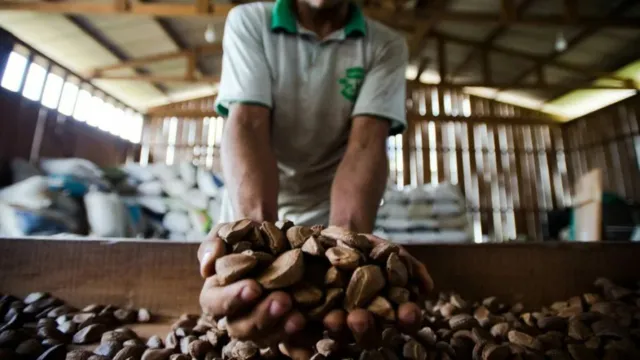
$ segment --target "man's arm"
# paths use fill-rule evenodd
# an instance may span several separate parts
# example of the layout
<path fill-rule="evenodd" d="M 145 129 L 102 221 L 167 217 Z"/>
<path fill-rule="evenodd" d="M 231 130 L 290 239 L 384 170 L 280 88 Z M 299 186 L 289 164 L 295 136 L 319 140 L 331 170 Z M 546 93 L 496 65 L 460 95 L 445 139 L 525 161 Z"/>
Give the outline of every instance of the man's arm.
<path fill-rule="evenodd" d="M 376 50 L 372 67 L 366 74 L 352 113 L 352 125 L 345 155 L 338 168 L 331 190 L 331 203 L 330 224 L 346 227 L 358 232 L 368 233 L 372 232 L 378 207 L 385 188 L 388 174 L 388 161 L 386 153 L 386 138 L 403 130 L 406 126 L 405 113 L 405 71 L 408 60 L 407 45 L 402 37 L 396 37 Z"/>
<path fill-rule="evenodd" d="M 372 232 L 378 207 L 385 188 L 388 174 L 388 160 L 386 152 L 386 139 L 389 133 L 390 126 L 389 122 L 369 116 L 355 116 L 353 120 L 346 152 L 338 168 L 331 190 L 330 224 L 345 227 L 358 232 L 367 233 Z"/>
<path fill-rule="evenodd" d="M 270 221 L 275 222 L 277 218 L 277 206 L 278 180 L 276 160 L 271 147 L 270 130 L 270 110 L 263 106 L 237 103 L 231 105 L 229 115 L 224 128 L 221 150 L 221 158 L 225 182 L 233 208 L 235 218 L 248 218 L 255 221 Z"/>

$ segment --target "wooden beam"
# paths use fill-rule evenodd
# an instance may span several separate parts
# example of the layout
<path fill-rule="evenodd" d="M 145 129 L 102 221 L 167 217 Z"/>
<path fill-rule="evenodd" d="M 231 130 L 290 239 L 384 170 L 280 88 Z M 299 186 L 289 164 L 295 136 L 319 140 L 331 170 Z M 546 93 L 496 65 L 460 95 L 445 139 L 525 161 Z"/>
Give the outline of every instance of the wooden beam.
<path fill-rule="evenodd" d="M 511 85 L 519 83 L 528 76 L 531 72 L 536 71 L 537 67 L 542 67 L 553 62 L 557 57 L 590 37 L 600 30 L 602 26 L 592 26 L 585 29 L 576 36 L 568 40 L 567 47 L 562 51 L 557 51 L 555 50 L 550 54 L 539 61 L 532 67 L 526 69 L 513 79 Z M 636 4 L 637 4 L 637 0 L 626 0 L 621 2 L 611 10 L 608 15 L 612 18 L 622 15 L 626 10 Z M 629 79 L 622 79 L 623 83 Z M 615 80 L 618 80 L 617 76 Z"/>
<path fill-rule="evenodd" d="M 516 20 L 516 10 L 515 5 L 513 0 L 501 0 L 501 18 L 502 22 L 507 23 L 508 23 L 512 22 Z"/>
<path fill-rule="evenodd" d="M 186 70 L 185 77 L 192 80 L 196 78 L 196 66 L 197 58 L 195 53 L 191 52 L 187 57 L 187 68 Z"/>
<path fill-rule="evenodd" d="M 229 3 L 218 3 L 214 6 L 209 6 L 207 12 L 202 13 L 194 3 L 143 3 L 131 0 L 127 0 L 129 6 L 122 10 L 118 8 L 112 3 L 95 3 L 84 0 L 76 1 L 66 0 L 50 1 L 40 0 L 32 1 L 10 0 L 2 0 L 0 4 L 0 10 L 13 10 L 77 14 L 125 14 L 167 17 L 224 16 L 237 4 Z M 425 21 L 425 17 L 431 14 L 421 11 L 417 14 L 410 10 L 405 10 L 398 12 L 391 12 L 387 9 L 378 7 L 364 7 L 365 14 L 377 18 L 388 19 L 392 18 L 414 30 Z M 617 28 L 640 28 L 640 18 L 636 16 L 621 17 L 581 16 L 574 21 L 574 26 L 591 26 Z M 439 19 L 443 21 L 474 23 L 504 23 L 501 14 L 487 12 L 449 11 L 439 13 Z M 556 27 L 566 25 L 565 15 L 530 15 L 510 20 L 509 24 Z"/>
<path fill-rule="evenodd" d="M 422 57 L 420 60 L 420 61 L 417 68 L 417 72 L 416 79 L 420 79 L 420 77 L 422 74 L 426 69 L 430 61 L 431 60 L 427 57 Z"/>
<path fill-rule="evenodd" d="M 564 8 L 564 12 L 565 20 L 569 23 L 574 23 L 578 18 L 579 14 L 578 8 L 578 4 L 577 0 L 564 0 L 563 2 Z"/>
<path fill-rule="evenodd" d="M 470 64 L 472 60 L 476 58 L 478 51 L 484 51 L 494 43 L 497 38 L 503 34 L 509 29 L 509 25 L 502 24 L 496 28 L 486 37 L 484 41 L 477 46 L 472 49 L 465 58 L 455 69 L 451 74 L 451 78 L 454 79 L 464 69 Z M 528 8 L 532 5 L 535 0 L 524 0 L 518 7 L 515 11 L 515 16 L 518 17 L 522 16 Z"/>
<path fill-rule="evenodd" d="M 206 76 L 198 77 L 191 79 L 184 76 L 178 76 L 156 75 L 153 74 L 149 75 L 133 75 L 129 76 L 125 75 L 112 75 L 102 74 L 92 79 L 119 80 L 141 81 L 150 82 L 172 82 L 195 83 L 216 83 L 220 80 L 218 76 Z"/>
<path fill-rule="evenodd" d="M 43 12 L 70 14 L 125 14 L 167 17 L 215 16 L 226 16 L 235 5 L 230 3 L 218 3 L 215 7 L 210 7 L 204 12 L 194 4 L 184 3 L 143 3 L 131 0 L 127 0 L 127 6 L 123 8 L 108 2 L 72 1 L 68 0 L 50 1 L 39 0 L 35 1 L 6 0 L 0 2 L 0 10 L 13 10 Z"/>
<path fill-rule="evenodd" d="M 155 18 L 155 20 L 165 33 L 173 42 L 180 51 L 184 51 L 189 47 L 182 37 L 171 25 L 167 19 L 161 18 Z M 200 72 L 203 75 L 207 75 L 205 68 L 197 58 L 196 63 L 196 70 Z"/>
<path fill-rule="evenodd" d="M 436 86 L 440 88 L 455 88 L 478 87 L 482 87 L 500 89 L 513 89 L 536 90 L 561 90 L 584 89 L 596 89 L 619 90 L 640 90 L 640 84 L 635 84 L 631 86 L 627 84 L 615 85 L 605 85 L 578 83 L 548 83 L 544 84 L 534 83 L 498 83 L 488 84 L 483 81 L 479 82 L 461 82 L 441 84 L 425 84 L 415 80 L 407 80 L 409 88 L 417 86 Z"/>
<path fill-rule="evenodd" d="M 560 126 L 560 123 L 550 118 L 536 118 L 514 117 L 513 118 L 493 116 L 469 116 L 471 117 L 442 115 L 436 116 L 425 116 L 412 113 L 407 113 L 407 121 L 410 123 L 417 123 L 427 121 L 453 121 L 469 123 L 513 124 L 543 125 Z M 216 117 L 220 115 L 212 108 L 164 108 L 147 111 L 146 115 L 154 117 L 182 117 L 195 118 Z"/>
<path fill-rule="evenodd" d="M 435 33 L 431 35 L 436 38 L 441 37 L 448 41 L 474 47 L 484 47 L 488 50 L 524 59 L 532 62 L 536 64 L 547 61 L 546 57 L 535 55 L 530 53 L 524 52 L 501 46 L 495 44 L 490 46 L 484 45 L 480 42 L 442 33 Z M 608 78 L 623 82 L 627 82 L 631 79 L 621 77 L 611 73 L 595 70 L 553 59 L 552 61 L 548 61 L 547 64 L 580 74 L 587 77 L 604 78 Z"/>
<path fill-rule="evenodd" d="M 548 118 L 538 118 L 516 117 L 483 116 L 470 116 L 470 117 L 446 115 L 442 114 L 438 116 L 426 116 L 413 113 L 407 113 L 407 121 L 410 123 L 417 123 L 427 121 L 453 121 L 469 123 L 505 124 L 536 125 L 542 125 L 561 126 L 561 122 Z"/>
<path fill-rule="evenodd" d="M 447 62 L 446 43 L 444 39 L 438 37 L 437 42 L 438 68 L 441 84 L 448 84 L 447 77 Z"/>
<path fill-rule="evenodd" d="M 147 114 L 153 115 L 162 113 L 170 110 L 183 109 L 187 108 L 192 109 L 194 106 L 194 104 L 205 104 L 209 102 L 214 101 L 217 96 L 217 92 L 215 92 L 210 95 L 206 95 L 201 97 L 193 98 L 177 101 L 172 102 L 167 104 L 152 107 L 147 110 Z"/>
<path fill-rule="evenodd" d="M 436 25 L 440 18 L 440 14 L 445 10 L 447 4 L 447 0 L 436 0 L 435 4 L 431 6 L 429 11 L 430 15 L 428 19 L 417 24 L 409 45 L 409 59 L 416 57 L 421 50 L 423 41 L 428 35 L 432 28 Z"/>
<path fill-rule="evenodd" d="M 492 75 L 491 62 L 489 51 L 485 49 L 483 49 L 481 55 L 482 53 L 482 66 L 483 82 L 488 85 L 491 86 L 493 83 Z"/>
<path fill-rule="evenodd" d="M 82 31 L 91 38 L 121 61 L 124 62 L 130 60 L 129 56 L 91 23 L 84 18 L 70 15 L 66 17 Z M 161 84 L 155 83 L 153 85 L 161 94 L 167 95 L 169 90 Z M 138 74 L 144 75 L 149 73 L 144 69 L 133 67 L 134 71 Z"/>
<path fill-rule="evenodd" d="M 192 53 L 200 54 L 205 53 L 218 54 L 222 52 L 222 43 L 216 43 L 214 44 L 209 44 L 196 47 L 192 49 L 186 49 L 174 52 L 171 52 L 153 55 L 127 60 L 122 62 L 93 69 L 90 73 L 98 74 L 110 70 L 134 67 L 156 62 L 179 58 L 187 57 Z"/>

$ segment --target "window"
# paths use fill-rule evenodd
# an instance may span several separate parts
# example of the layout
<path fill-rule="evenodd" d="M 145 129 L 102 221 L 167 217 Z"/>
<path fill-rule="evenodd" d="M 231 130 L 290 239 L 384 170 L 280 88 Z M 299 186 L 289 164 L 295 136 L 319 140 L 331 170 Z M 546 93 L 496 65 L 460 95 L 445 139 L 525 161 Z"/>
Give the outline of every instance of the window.
<path fill-rule="evenodd" d="M 132 134 L 129 140 L 134 143 L 140 143 L 142 135 L 143 125 L 144 121 L 142 115 L 138 113 L 137 112 L 134 116 L 133 124 L 132 128 L 133 128 Z"/>
<path fill-rule="evenodd" d="M 104 131 L 111 132 L 117 129 L 117 125 L 115 122 L 115 118 L 114 113 L 116 108 L 110 103 L 105 102 L 103 106 L 102 110 L 98 116 L 99 120 L 98 124 L 98 128 Z"/>
<path fill-rule="evenodd" d="M 10 91 L 17 92 L 20 88 L 25 70 L 27 66 L 28 61 L 26 57 L 15 52 L 11 52 L 9 56 L 8 61 L 6 65 L 3 77 L 0 85 Z"/>
<path fill-rule="evenodd" d="M 73 113 L 76 100 L 78 93 L 78 86 L 70 82 L 66 82 L 63 87 L 59 105 L 58 110 L 61 114 L 69 116 Z"/>
<path fill-rule="evenodd" d="M 104 113 L 104 101 L 97 96 L 93 96 L 89 102 L 89 111 L 88 116 L 87 123 L 92 126 L 99 126 L 102 121 L 102 117 Z"/>
<path fill-rule="evenodd" d="M 35 63 L 31 63 L 29 67 L 25 84 L 23 92 L 23 96 L 31 100 L 36 101 L 40 100 L 42 90 L 47 72 L 46 72 L 45 68 Z"/>
<path fill-rule="evenodd" d="M 49 73 L 46 81 L 42 97 L 42 105 L 53 109 L 57 108 L 60 97 L 60 93 L 63 85 L 64 80 L 59 76 L 53 73 Z"/>
<path fill-rule="evenodd" d="M 110 132 L 115 135 L 120 135 L 124 132 L 126 124 L 126 116 L 124 110 L 120 108 L 114 108 L 113 115 L 111 119 L 112 125 Z"/>
<path fill-rule="evenodd" d="M 90 102 L 91 100 L 91 95 L 88 91 L 83 89 L 79 91 L 75 109 L 73 114 L 74 118 L 79 121 L 86 122 L 89 118 L 91 106 Z"/>

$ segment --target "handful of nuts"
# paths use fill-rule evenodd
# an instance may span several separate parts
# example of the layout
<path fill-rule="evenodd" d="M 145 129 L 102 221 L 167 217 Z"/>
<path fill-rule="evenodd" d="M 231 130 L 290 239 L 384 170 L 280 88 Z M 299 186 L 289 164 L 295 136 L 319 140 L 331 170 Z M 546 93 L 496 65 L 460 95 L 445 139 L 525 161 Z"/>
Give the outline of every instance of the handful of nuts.
<path fill-rule="evenodd" d="M 290 293 L 295 305 L 312 321 L 320 321 L 330 310 L 342 308 L 348 311 L 358 308 L 365 308 L 375 314 L 382 323 L 395 323 L 397 306 L 405 302 L 418 300 L 420 295 L 411 264 L 399 255 L 400 247 L 389 242 L 382 242 L 374 245 L 366 236 L 342 228 L 317 226 L 310 227 L 296 226 L 288 220 L 276 223 L 264 222 L 258 225 L 248 219 L 219 225 L 214 231 L 226 244 L 226 254 L 215 261 L 214 283 L 223 286 L 247 278 L 253 278 L 267 291 L 282 290 Z"/>

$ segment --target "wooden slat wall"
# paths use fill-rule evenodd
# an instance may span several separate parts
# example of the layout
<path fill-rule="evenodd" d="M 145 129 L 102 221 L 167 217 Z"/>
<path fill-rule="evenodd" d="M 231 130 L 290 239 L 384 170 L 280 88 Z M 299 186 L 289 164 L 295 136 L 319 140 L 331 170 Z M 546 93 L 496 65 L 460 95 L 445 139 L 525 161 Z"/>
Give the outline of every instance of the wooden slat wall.
<path fill-rule="evenodd" d="M 426 86 L 408 91 L 408 130 L 389 139 L 390 180 L 401 186 L 446 182 L 451 182 L 459 187 L 468 199 L 468 207 L 474 221 L 475 238 L 479 240 L 486 234 L 491 241 L 503 241 L 523 235 L 531 239 L 541 239 L 545 214 L 549 210 L 569 204 L 570 181 L 564 154 L 564 141 L 561 126 L 545 124 L 550 122 L 542 113 L 467 95 L 457 90 Z M 175 163 L 182 161 L 191 161 L 219 171 L 219 149 L 223 119 L 214 117 L 203 118 L 153 117 L 147 120 L 143 135 L 141 161 Z M 205 106 L 196 101 L 178 104 L 179 109 L 201 109 Z M 213 97 L 200 100 L 210 109 Z"/>
<path fill-rule="evenodd" d="M 193 118 L 161 117 L 154 117 L 146 120 L 141 143 L 142 149 L 140 159 L 143 164 L 154 162 L 173 164 L 186 161 L 215 170 L 219 170 L 219 148 L 221 136 L 223 119 L 219 117 Z"/>
<path fill-rule="evenodd" d="M 605 190 L 613 192 L 633 202 L 640 203 L 640 94 L 631 98 L 568 123 L 563 128 L 568 166 L 571 171 L 571 178 L 572 182 L 593 168 L 603 168 L 603 186 Z"/>
<path fill-rule="evenodd" d="M 492 241 L 515 239 L 519 234 L 531 239 L 543 238 L 542 228 L 548 210 L 568 205 L 570 201 L 569 175 L 564 154 L 564 142 L 561 126 L 534 123 L 537 119 L 542 123 L 546 120 L 544 115 L 538 112 L 467 95 L 457 91 L 425 87 L 411 92 L 408 110 L 409 128 L 402 136 L 410 139 L 397 138 L 390 142 L 390 157 L 397 159 L 392 162 L 391 174 L 400 186 L 445 182 L 451 182 L 462 190 L 468 201 L 468 207 L 474 221 L 475 238 L 479 240 L 484 234 Z M 402 169 L 393 168 L 399 163 L 403 164 Z M 403 172 L 403 176 L 397 176 L 399 172 Z"/>

